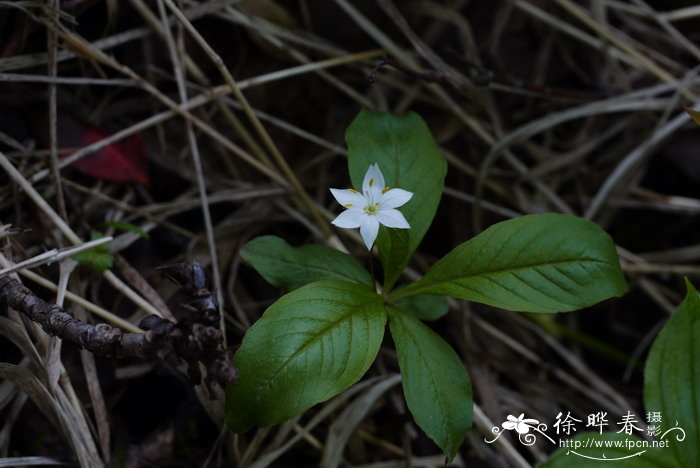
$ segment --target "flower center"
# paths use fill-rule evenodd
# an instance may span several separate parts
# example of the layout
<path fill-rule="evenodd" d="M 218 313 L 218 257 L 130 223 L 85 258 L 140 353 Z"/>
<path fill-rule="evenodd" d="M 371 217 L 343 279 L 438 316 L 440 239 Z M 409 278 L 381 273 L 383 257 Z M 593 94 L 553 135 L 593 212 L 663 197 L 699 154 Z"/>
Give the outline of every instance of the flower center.
<path fill-rule="evenodd" d="M 375 215 L 377 212 L 379 203 L 374 203 L 366 206 L 364 209 L 365 212 L 370 215 Z"/>

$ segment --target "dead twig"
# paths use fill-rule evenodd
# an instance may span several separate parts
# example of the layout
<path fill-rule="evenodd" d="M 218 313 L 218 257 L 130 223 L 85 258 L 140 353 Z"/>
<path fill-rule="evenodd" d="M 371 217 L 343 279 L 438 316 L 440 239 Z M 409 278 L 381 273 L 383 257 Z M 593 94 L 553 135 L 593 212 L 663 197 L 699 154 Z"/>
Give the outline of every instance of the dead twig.
<path fill-rule="evenodd" d="M 0 304 L 21 312 L 40 325 L 46 333 L 74 343 L 93 353 L 118 357 L 137 357 L 143 359 L 154 359 L 166 368 L 174 368 L 184 361 L 187 365 L 187 371 L 193 384 L 200 384 L 202 379 L 199 364 L 203 364 L 206 369 L 205 383 L 210 390 L 212 381 L 224 386 L 235 381 L 237 374 L 228 351 L 224 347 L 221 333 L 218 329 L 219 314 L 216 301 L 207 287 L 204 271 L 199 262 L 189 263 L 180 263 L 160 268 L 165 275 L 184 289 L 193 299 L 183 306 L 192 313 L 176 323 L 151 314 L 140 322 L 140 326 L 145 329 L 146 333 L 129 333 L 105 323 L 93 324 L 76 319 L 72 314 L 58 305 L 45 302 L 17 280 L 9 276 L 0 278 Z"/>

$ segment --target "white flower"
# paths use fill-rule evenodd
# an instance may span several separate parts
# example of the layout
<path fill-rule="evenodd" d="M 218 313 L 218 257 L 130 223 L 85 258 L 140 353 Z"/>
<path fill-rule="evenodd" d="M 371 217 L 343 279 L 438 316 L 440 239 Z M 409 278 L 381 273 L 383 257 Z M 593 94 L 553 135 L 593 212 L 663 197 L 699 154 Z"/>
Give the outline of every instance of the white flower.
<path fill-rule="evenodd" d="M 335 199 L 347 209 L 333 220 L 332 224 L 342 228 L 360 228 L 361 237 L 370 251 L 377 237 L 380 223 L 390 228 L 409 229 L 410 225 L 402 214 L 396 208 L 402 206 L 412 198 L 413 193 L 402 189 L 386 187 L 383 176 L 377 164 L 369 167 L 364 179 L 361 193 L 353 189 L 330 189 Z"/>
<path fill-rule="evenodd" d="M 507 418 L 508 421 L 502 423 L 502 427 L 507 430 L 511 430 L 515 429 L 519 434 L 527 434 L 531 427 L 535 427 L 539 424 L 539 420 L 524 418 L 524 413 L 517 418 L 512 415 L 508 415 Z"/>

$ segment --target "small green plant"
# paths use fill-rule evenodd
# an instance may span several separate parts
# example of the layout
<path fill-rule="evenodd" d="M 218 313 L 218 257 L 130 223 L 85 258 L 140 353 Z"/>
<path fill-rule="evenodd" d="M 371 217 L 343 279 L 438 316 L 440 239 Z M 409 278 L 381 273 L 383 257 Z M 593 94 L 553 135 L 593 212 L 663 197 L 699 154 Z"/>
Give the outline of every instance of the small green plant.
<path fill-rule="evenodd" d="M 700 296 L 690 282 L 686 280 L 687 292 L 685 300 L 667 322 L 652 345 L 646 364 L 644 377 L 644 400 L 649 427 L 641 428 L 644 434 L 654 437 L 654 441 L 644 440 L 636 434 L 622 431 L 610 432 L 583 433 L 575 437 L 564 447 L 555 452 L 540 468 L 591 468 L 600 466 L 601 461 L 616 461 L 612 466 L 623 468 L 654 467 L 679 468 L 700 466 L 700 404 L 698 399 L 700 394 L 700 306 Z"/>
<path fill-rule="evenodd" d="M 110 241 L 77 253 L 73 257 L 78 263 L 92 267 L 96 272 L 101 273 L 112 268 L 114 260 L 114 256 L 109 253 L 110 245 Z M 139 227 L 130 223 L 118 221 L 108 221 L 101 223 L 102 226 L 115 229 L 126 232 L 132 232 L 145 239 L 149 238 L 149 234 Z M 105 237 L 104 232 L 96 231 L 91 234 L 91 240 L 96 240 Z"/>
<path fill-rule="evenodd" d="M 72 257 L 79 263 L 83 265 L 88 265 L 100 274 L 113 266 L 113 256 L 109 252 L 110 243 L 104 243 L 78 253 Z M 96 240 L 106 236 L 101 232 L 97 231 L 91 235 L 91 240 Z"/>
<path fill-rule="evenodd" d="M 148 233 L 138 226 L 131 223 L 120 221 L 106 221 L 100 224 L 102 227 L 111 228 L 121 231 L 126 232 L 131 232 L 135 234 L 144 239 L 149 239 L 150 237 Z"/>
<path fill-rule="evenodd" d="M 376 245 L 383 272 L 382 286 L 375 289 L 375 280 L 353 257 L 322 245 L 293 247 L 277 237 L 258 237 L 244 247 L 241 255 L 272 285 L 291 291 L 267 309 L 261 318 L 249 329 L 234 358 L 240 380 L 227 388 L 226 413 L 228 427 L 235 432 L 280 423 L 341 392 L 359 380 L 373 363 L 381 345 L 387 322 L 397 351 L 405 398 L 416 423 L 452 459 L 472 425 L 472 390 L 468 374 L 456 352 L 422 321 L 438 318 L 448 312 L 444 296 L 483 303 L 509 310 L 546 313 L 573 311 L 622 294 L 627 290 L 612 239 L 591 221 L 559 214 L 530 215 L 495 224 L 469 241 L 464 242 L 435 263 L 419 281 L 395 287 L 402 272 L 430 226 L 441 198 L 447 165 L 424 121 L 413 112 L 402 116 L 362 111 L 346 131 L 352 185 L 363 190 L 332 190 L 334 196 L 347 209 L 333 221 L 339 227 L 359 228 L 368 249 Z"/>

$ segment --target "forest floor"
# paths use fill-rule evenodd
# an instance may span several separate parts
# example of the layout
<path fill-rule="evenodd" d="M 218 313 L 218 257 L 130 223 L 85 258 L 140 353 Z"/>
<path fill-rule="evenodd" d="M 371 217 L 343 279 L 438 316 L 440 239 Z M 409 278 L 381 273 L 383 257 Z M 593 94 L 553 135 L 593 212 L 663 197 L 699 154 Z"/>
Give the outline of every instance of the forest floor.
<path fill-rule="evenodd" d="M 528 466 L 543 462 L 555 448 L 542 442 L 526 447 L 510 435 L 492 446 L 483 440 L 510 415 L 523 414 L 551 425 L 559 413 L 577 415 L 607 412 L 613 422 L 631 411 L 643 419 L 643 367 L 651 342 L 685 294 L 684 277 L 700 281 L 700 129 L 682 109 L 700 102 L 700 11 L 692 0 L 576 1 L 219 0 L 204 2 L 188 0 L 32 0 L 0 2 L 0 270 L 44 253 L 107 235 L 114 239 L 72 270 L 68 261 L 19 269 L 21 281 L 46 302 L 62 301 L 77 316 L 95 322 L 123 320 L 134 326 L 149 313 L 180 317 L 186 313 L 177 287 L 164 279 L 156 267 L 197 259 L 205 268 L 224 311 L 228 346 L 235 350 L 247 330 L 283 292 L 267 284 L 238 254 L 242 246 L 256 236 L 273 233 L 293 245 L 327 242 L 328 223 L 340 210 L 327 188 L 349 186 L 344 131 L 362 108 L 397 113 L 415 111 L 426 121 L 449 165 L 437 217 L 408 268 L 420 275 L 439 257 L 493 223 L 530 213 L 560 212 L 592 219 L 613 237 L 630 290 L 622 297 L 568 314 L 519 314 L 461 301 L 431 327 L 457 350 L 471 376 L 476 407 L 474 427 L 452 462 L 454 466 Z M 328 466 L 442 466 L 445 457 L 407 413 L 400 385 L 389 386 L 375 401 L 371 390 L 399 372 L 396 353 L 387 345 L 352 396 L 335 398 L 282 425 L 232 436 L 222 424 L 223 399 L 210 400 L 184 376 L 136 358 L 93 356 L 66 342 L 61 348 L 34 325 L 8 310 L 0 324 L 0 457 L 28 457 L 26 464 L 52 461 L 115 466 Z M 361 239 L 346 230 L 334 230 L 335 240 L 359 258 L 367 258 Z M 350 416 L 364 402 L 371 406 L 359 423 Z M 298 182 L 312 204 L 299 203 Z"/>

